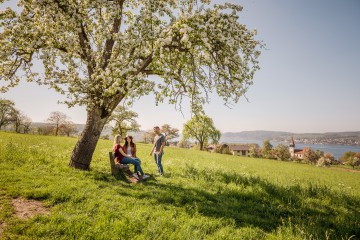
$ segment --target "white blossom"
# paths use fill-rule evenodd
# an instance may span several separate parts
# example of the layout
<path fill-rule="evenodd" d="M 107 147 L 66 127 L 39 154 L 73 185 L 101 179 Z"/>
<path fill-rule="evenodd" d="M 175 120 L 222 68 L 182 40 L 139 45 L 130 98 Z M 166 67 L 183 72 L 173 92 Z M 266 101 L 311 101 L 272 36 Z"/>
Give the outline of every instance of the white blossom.
<path fill-rule="evenodd" d="M 124 99 L 135 99 L 154 91 L 157 103 L 169 99 L 170 103 L 181 104 L 182 97 L 189 96 L 195 109 L 201 109 L 201 105 L 207 102 L 206 93 L 214 90 L 226 101 L 237 101 L 252 83 L 254 72 L 259 69 L 258 61 L 260 42 L 254 39 L 257 29 L 250 31 L 243 25 L 238 22 L 238 12 L 242 10 L 241 6 L 229 3 L 211 6 L 209 0 L 201 0 L 201 8 L 196 8 L 192 0 L 174 1 L 159 0 L 154 2 L 153 8 L 144 0 L 127 0 L 122 7 L 111 1 L 96 0 L 92 1 L 59 1 L 66 7 L 60 8 L 56 1 L 31 0 L 18 2 L 23 10 L 19 13 L 8 8 L 0 12 L 0 56 L 1 60 L 0 67 L 1 91 L 6 91 L 20 82 L 20 75 L 15 71 L 23 69 L 27 80 L 48 85 L 61 93 L 66 93 L 68 106 L 86 105 L 88 109 L 104 107 L 110 109 Z M 32 68 L 32 62 L 37 59 L 43 63 L 44 71 Z M 113 29 L 115 19 L 121 19 L 117 29 Z M 156 74 L 161 81 L 148 77 Z"/>

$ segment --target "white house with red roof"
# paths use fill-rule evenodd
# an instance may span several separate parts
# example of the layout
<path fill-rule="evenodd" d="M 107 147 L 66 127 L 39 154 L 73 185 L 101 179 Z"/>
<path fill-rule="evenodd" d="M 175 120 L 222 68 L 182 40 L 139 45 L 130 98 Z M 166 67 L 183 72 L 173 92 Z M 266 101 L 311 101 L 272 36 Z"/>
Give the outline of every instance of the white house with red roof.
<path fill-rule="evenodd" d="M 302 159 L 304 158 L 304 154 L 311 149 L 308 147 L 304 147 L 304 149 L 296 149 L 295 147 L 295 143 L 293 138 L 292 136 L 292 140 L 290 146 L 289 144 L 289 149 L 291 157 L 296 157 L 298 159 Z"/>

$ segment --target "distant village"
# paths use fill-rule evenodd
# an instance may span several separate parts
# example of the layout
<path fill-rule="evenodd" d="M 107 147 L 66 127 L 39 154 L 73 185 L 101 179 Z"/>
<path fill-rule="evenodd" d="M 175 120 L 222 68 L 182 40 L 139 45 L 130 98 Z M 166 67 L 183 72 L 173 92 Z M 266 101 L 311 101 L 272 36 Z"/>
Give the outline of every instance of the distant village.
<path fill-rule="evenodd" d="M 322 144 L 327 145 L 325 144 L 332 145 L 360 145 L 360 141 L 359 139 L 343 138 L 334 138 L 329 137 L 325 138 L 302 138 L 296 139 L 297 142 L 303 144 Z"/>

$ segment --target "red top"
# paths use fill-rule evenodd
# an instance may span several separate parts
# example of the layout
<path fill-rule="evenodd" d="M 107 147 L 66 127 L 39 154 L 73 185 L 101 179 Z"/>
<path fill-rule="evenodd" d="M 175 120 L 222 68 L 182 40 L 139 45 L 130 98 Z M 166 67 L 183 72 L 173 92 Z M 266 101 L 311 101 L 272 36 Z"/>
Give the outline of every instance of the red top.
<path fill-rule="evenodd" d="M 116 144 L 113 149 L 115 157 L 115 159 L 117 163 L 121 163 L 121 161 L 123 157 L 124 156 L 120 153 L 120 149 L 122 149 L 123 150 L 120 144 Z"/>

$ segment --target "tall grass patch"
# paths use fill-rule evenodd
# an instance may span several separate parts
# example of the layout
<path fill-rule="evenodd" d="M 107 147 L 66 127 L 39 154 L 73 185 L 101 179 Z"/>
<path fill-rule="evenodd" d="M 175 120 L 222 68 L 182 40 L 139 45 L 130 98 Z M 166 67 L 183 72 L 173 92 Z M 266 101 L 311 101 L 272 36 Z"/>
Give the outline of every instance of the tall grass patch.
<path fill-rule="evenodd" d="M 293 163 L 214 154 L 192 150 L 172 148 L 165 148 L 164 163 L 165 176 L 158 176 L 154 159 L 148 154 L 152 145 L 138 144 L 138 152 L 144 171 L 152 176 L 148 181 L 134 185 L 114 178 L 110 173 L 108 154 L 112 147 L 112 141 L 100 140 L 93 157 L 90 171 L 80 171 L 68 167 L 69 157 L 76 142 L 76 138 L 39 136 L 0 132 L 0 222 L 7 222 L 1 237 L 12 239 L 143 239 L 351 239 L 360 238 L 360 174 Z M 13 213 L 12 198 L 21 197 L 42 201 L 50 210 L 50 215 L 40 215 L 24 220 L 18 219 Z"/>

